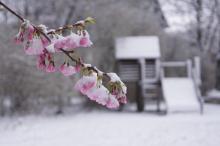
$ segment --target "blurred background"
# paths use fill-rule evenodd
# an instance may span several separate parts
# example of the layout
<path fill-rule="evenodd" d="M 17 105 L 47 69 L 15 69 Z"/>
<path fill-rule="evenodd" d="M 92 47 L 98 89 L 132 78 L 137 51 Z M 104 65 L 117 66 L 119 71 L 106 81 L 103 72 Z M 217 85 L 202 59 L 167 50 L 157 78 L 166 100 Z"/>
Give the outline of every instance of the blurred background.
<path fill-rule="evenodd" d="M 201 145 L 219 145 L 220 127 L 220 111 L 220 60 L 220 0 L 214 0 L 87 0 L 2 0 L 11 8 L 35 24 L 44 24 L 51 28 L 56 28 L 68 24 L 72 24 L 89 16 L 96 19 L 96 24 L 87 26 L 94 45 L 90 48 L 83 48 L 78 50 L 84 61 L 93 65 L 106 72 L 118 72 L 128 87 L 128 103 L 115 111 L 111 111 L 89 100 L 72 89 L 80 75 L 68 78 L 63 76 L 59 73 L 48 74 L 36 69 L 36 58 L 32 56 L 25 56 L 22 45 L 15 45 L 13 39 L 20 25 L 20 21 L 6 10 L 0 6 L 0 121 L 0 131 L 2 135 L 0 139 L 0 145 L 4 146 L 21 144 L 22 146 L 29 145 L 69 145 L 73 144 L 78 145 L 152 145 Z M 123 49 L 120 44 L 134 40 L 140 36 L 145 37 L 147 41 L 132 44 L 134 56 L 139 47 L 153 50 L 154 44 L 159 52 L 159 57 L 144 59 L 138 58 L 134 59 L 126 58 L 126 50 L 121 54 L 125 56 L 122 60 L 117 54 L 118 49 Z M 190 80 L 183 84 L 177 77 L 174 81 L 165 79 L 163 67 L 177 67 L 185 65 Z M 179 102 L 169 98 L 176 95 L 188 96 L 200 101 L 188 100 L 184 108 Z M 166 72 L 166 76 L 183 76 L 184 69 L 174 69 Z M 169 111 L 176 108 L 187 109 L 191 106 L 200 108 L 186 113 L 181 111 L 170 115 Z M 150 81 L 140 74 L 147 71 L 156 76 L 156 81 Z M 135 82 L 128 82 L 133 76 L 125 76 L 136 72 Z M 62 115 L 62 118 L 51 117 L 44 118 L 49 115 Z M 56 56 L 56 60 L 64 60 L 64 56 Z M 155 38 L 157 43 L 152 43 L 148 38 Z M 136 111 L 145 111 L 137 115 Z M 153 65 L 153 71 L 149 70 L 150 66 Z M 80 132 L 88 129 L 88 133 Z M 14 138 L 11 143 L 9 136 Z M 155 93 L 152 99 L 151 92 Z M 97 138 L 92 140 L 91 135 Z M 44 117 L 38 118 L 39 114 Z M 195 76 L 198 81 L 194 80 Z M 48 131 L 56 131 L 51 133 Z"/>

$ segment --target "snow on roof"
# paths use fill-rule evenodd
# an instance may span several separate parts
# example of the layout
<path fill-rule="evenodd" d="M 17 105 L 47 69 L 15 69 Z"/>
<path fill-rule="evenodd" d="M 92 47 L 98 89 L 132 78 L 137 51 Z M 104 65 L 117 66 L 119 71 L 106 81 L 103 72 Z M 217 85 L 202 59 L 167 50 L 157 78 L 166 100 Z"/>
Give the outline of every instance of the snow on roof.
<path fill-rule="evenodd" d="M 115 55 L 117 59 L 129 59 L 146 58 L 158 58 L 160 57 L 160 53 L 159 40 L 157 36 L 135 36 L 133 37 L 126 37 L 116 38 L 116 50 Z"/>

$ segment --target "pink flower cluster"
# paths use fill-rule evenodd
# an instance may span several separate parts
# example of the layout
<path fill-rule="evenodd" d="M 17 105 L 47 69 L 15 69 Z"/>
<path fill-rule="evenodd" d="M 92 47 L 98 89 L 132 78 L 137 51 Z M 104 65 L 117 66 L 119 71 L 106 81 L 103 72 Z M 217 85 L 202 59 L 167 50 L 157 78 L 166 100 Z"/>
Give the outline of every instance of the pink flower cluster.
<path fill-rule="evenodd" d="M 110 79 L 112 80 L 110 81 L 120 82 L 121 84 L 121 90 L 117 90 L 117 92 L 113 91 L 111 94 L 108 89 L 98 82 L 97 74 L 95 73 L 94 73 L 88 76 L 84 76 L 76 83 L 75 88 L 76 90 L 80 91 L 83 95 L 87 95 L 89 99 L 90 99 L 97 102 L 98 103 L 109 108 L 118 108 L 120 104 L 118 103 L 127 103 L 126 96 L 127 89 L 123 82 L 118 78 L 119 80 Z M 110 77 L 114 77 L 117 76 L 117 75 L 113 73 L 109 73 Z"/>
<path fill-rule="evenodd" d="M 51 44 L 43 35 L 37 34 L 34 28 L 30 23 L 28 20 L 24 22 L 23 22 L 20 28 L 19 32 L 15 37 L 15 39 L 16 43 L 20 43 L 25 42 L 24 50 L 27 55 L 38 55 L 43 53 L 43 52 L 45 48 L 50 53 L 61 52 L 60 49 L 62 49 L 68 51 L 72 51 L 76 48 L 81 47 L 89 47 L 93 44 L 90 39 L 89 33 L 88 32 L 84 30 L 84 33 L 80 34 L 78 34 L 71 32 L 71 34 L 67 36 L 55 35 L 51 38 L 52 42 Z M 41 25 L 42 28 L 43 26 L 45 30 L 45 26 Z"/>
<path fill-rule="evenodd" d="M 70 76 L 74 74 L 79 72 L 80 70 L 80 65 L 73 66 L 69 65 L 70 64 L 65 62 L 63 65 L 61 65 L 59 69 L 61 73 L 65 76 Z"/>
<path fill-rule="evenodd" d="M 68 62 L 66 62 L 59 67 L 58 70 L 55 66 L 55 63 L 53 59 L 52 54 L 53 53 L 61 52 L 60 50 L 61 48 L 67 51 L 74 51 L 72 50 L 78 47 L 88 47 L 92 45 L 92 43 L 90 39 L 90 37 L 87 31 L 83 31 L 85 32 L 81 34 L 76 34 L 72 32 L 71 33 L 70 35 L 66 36 L 65 37 L 57 34 L 54 34 L 50 36 L 48 34 L 48 36 L 52 41 L 53 42 L 49 42 L 47 38 L 41 34 L 37 33 L 37 32 L 32 24 L 27 20 L 25 20 L 21 25 L 21 26 L 18 33 L 15 37 L 16 44 L 17 43 L 24 43 L 24 50 L 27 55 L 36 55 L 37 57 L 37 68 L 41 70 L 43 70 L 49 73 L 57 71 L 60 71 L 63 75 L 68 76 L 72 75 L 80 71 L 80 65 L 71 66 Z M 46 34 L 47 34 L 47 30 L 46 26 L 42 25 L 37 26 Z"/>
<path fill-rule="evenodd" d="M 74 66 L 70 65 L 68 62 L 64 62 L 58 69 L 55 67 L 55 63 L 51 54 L 52 53 L 50 53 L 46 50 L 44 50 L 43 53 L 37 56 L 37 68 L 41 70 L 45 71 L 49 73 L 56 72 L 57 70 L 61 72 L 64 76 L 70 76 L 74 74 L 79 72 L 80 70 L 80 66 L 81 65 L 77 64 Z M 47 64 L 46 62 L 48 62 L 48 66 Z"/>
<path fill-rule="evenodd" d="M 119 102 L 124 104 L 127 103 L 127 99 L 126 95 L 127 91 L 127 87 L 125 85 L 120 79 L 116 73 L 107 73 L 107 75 L 111 78 L 110 81 L 111 82 L 113 86 L 112 90 L 112 94 L 116 96 L 116 97 Z"/>
<path fill-rule="evenodd" d="M 25 41 L 26 40 L 31 40 L 33 39 L 33 35 L 35 31 L 35 30 L 31 23 L 27 20 L 25 20 L 21 25 L 18 33 L 15 37 L 15 41 L 18 45 L 19 44 Z"/>
<path fill-rule="evenodd" d="M 43 53 L 44 49 L 44 45 L 41 39 L 39 38 L 34 37 L 32 40 L 28 40 L 24 48 L 26 54 L 29 55 L 38 55 Z"/>
<path fill-rule="evenodd" d="M 44 49 L 49 43 L 49 42 L 46 38 L 41 35 L 38 34 L 35 29 L 33 25 L 27 20 L 25 20 L 21 25 L 21 26 L 18 33 L 15 37 L 15 41 L 17 44 L 24 43 L 24 50 L 27 55 L 38 55 L 44 53 Z M 43 27 L 42 25 L 41 27 Z"/>
<path fill-rule="evenodd" d="M 49 51 L 54 52 L 61 52 L 60 49 L 62 49 L 66 51 L 72 51 L 76 48 L 83 47 L 89 47 L 93 44 L 90 39 L 90 37 L 87 31 L 84 31 L 84 33 L 79 35 L 80 34 L 78 34 L 71 32 L 69 36 L 64 37 L 60 35 L 55 36 L 55 37 L 52 42 L 52 44 L 45 48 Z"/>

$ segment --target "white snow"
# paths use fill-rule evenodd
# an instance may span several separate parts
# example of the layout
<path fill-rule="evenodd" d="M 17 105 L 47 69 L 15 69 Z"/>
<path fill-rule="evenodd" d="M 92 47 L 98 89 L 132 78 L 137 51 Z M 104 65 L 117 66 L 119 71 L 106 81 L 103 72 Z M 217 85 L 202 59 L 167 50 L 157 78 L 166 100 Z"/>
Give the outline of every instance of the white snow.
<path fill-rule="evenodd" d="M 165 98 L 168 110 L 168 112 L 190 111 L 192 112 L 193 111 L 199 112 L 200 111 L 200 107 L 199 102 L 197 98 L 196 92 L 193 81 L 191 78 L 166 78 L 162 79 L 162 86 L 164 98 Z"/>
<path fill-rule="evenodd" d="M 216 89 L 214 89 L 210 90 L 207 94 L 207 98 L 211 99 L 210 98 L 220 99 L 220 91 Z"/>
<path fill-rule="evenodd" d="M 107 75 L 112 79 L 109 79 L 113 82 L 121 81 L 119 76 L 115 73 L 107 73 Z"/>
<path fill-rule="evenodd" d="M 135 36 L 133 37 L 125 37 L 117 38 L 116 41 L 116 53 L 115 55 L 117 59 L 129 59 L 148 58 L 159 58 L 160 56 L 159 40 L 157 36 Z"/>
<path fill-rule="evenodd" d="M 83 112 L 76 115 L 70 115 L 54 117 L 40 117 L 32 116 L 20 118 L 2 118 L 0 121 L 0 146 L 218 146 L 220 142 L 220 106 L 210 105 L 206 105 L 204 115 L 196 114 L 186 114 L 160 115 L 155 115 L 144 113 L 139 114 L 137 113 L 101 112 L 95 111 L 87 113 Z"/>
<path fill-rule="evenodd" d="M 195 17 L 195 15 L 188 9 L 192 9 L 191 8 L 189 5 L 192 4 L 184 1 L 168 0 L 170 1 L 164 0 L 159 0 L 162 10 L 163 11 L 167 21 L 169 25 L 169 27 L 167 27 L 165 31 L 168 32 L 183 32 L 187 31 L 187 26 L 193 22 Z M 179 10 L 179 9 L 181 5 L 181 10 Z"/>

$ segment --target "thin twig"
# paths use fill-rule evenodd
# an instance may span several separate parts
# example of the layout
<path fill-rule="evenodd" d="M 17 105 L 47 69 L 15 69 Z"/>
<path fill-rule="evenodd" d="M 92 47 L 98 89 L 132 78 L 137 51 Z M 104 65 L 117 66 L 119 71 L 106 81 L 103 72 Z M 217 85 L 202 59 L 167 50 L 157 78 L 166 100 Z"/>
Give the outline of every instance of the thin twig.
<path fill-rule="evenodd" d="M 86 27 L 81 23 L 77 23 L 70 25 L 66 25 L 62 27 L 60 27 L 54 30 L 55 31 L 50 31 L 46 33 L 49 34 L 53 34 L 54 32 L 58 32 L 63 31 L 67 29 L 71 29 L 75 27 L 77 28 L 78 27 Z"/>
<path fill-rule="evenodd" d="M 5 4 L 1 1 L 0 0 L 0 5 L 1 5 L 10 12 L 23 22 L 26 20 L 20 15 L 10 8 Z M 51 41 L 47 35 L 40 30 L 34 25 L 32 24 L 35 29 L 40 33 L 50 42 L 51 42 Z"/>
<path fill-rule="evenodd" d="M 85 66 L 84 63 L 82 63 L 80 59 L 78 60 L 77 60 L 70 55 L 70 52 L 63 50 L 65 49 L 60 49 L 64 54 L 68 56 L 71 60 L 77 63 L 83 67 Z M 88 69 L 95 71 L 98 75 L 98 70 L 94 67 L 92 66 L 87 68 L 90 68 Z M 106 75 L 108 74 L 103 73 Z"/>
<path fill-rule="evenodd" d="M 17 13 L 10 8 L 2 2 L 0 0 L 0 5 L 1 5 L 10 12 L 22 21 L 24 22 L 26 20 L 22 17 Z"/>
<path fill-rule="evenodd" d="M 51 43 L 51 39 L 42 31 L 37 27 L 36 26 L 32 24 L 32 25 L 34 28 L 36 30 L 41 34 Z"/>
<path fill-rule="evenodd" d="M 84 64 L 79 60 L 77 60 L 70 55 L 70 52 L 63 49 L 60 49 L 61 51 L 73 61 L 76 62 L 82 66 L 84 66 Z"/>

